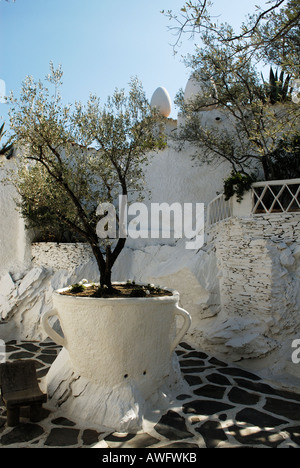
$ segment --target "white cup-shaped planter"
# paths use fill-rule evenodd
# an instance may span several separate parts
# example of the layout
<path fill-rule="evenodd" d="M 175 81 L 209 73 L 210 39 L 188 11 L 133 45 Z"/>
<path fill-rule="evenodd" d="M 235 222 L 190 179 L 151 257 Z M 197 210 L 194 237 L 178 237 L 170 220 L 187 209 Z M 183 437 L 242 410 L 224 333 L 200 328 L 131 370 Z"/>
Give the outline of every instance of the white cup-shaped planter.
<path fill-rule="evenodd" d="M 44 329 L 50 338 L 67 349 L 72 367 L 75 373 L 102 387 L 111 388 L 129 383 L 137 388 L 145 398 L 153 392 L 153 387 L 159 387 L 172 371 L 172 356 L 175 348 L 189 329 L 191 322 L 191 318 L 188 312 L 179 307 L 179 295 L 177 291 L 172 291 L 172 296 L 136 298 L 102 298 L 80 297 L 59 294 L 64 290 L 58 290 L 53 294 L 54 310 L 44 315 L 42 321 Z M 58 316 L 64 337 L 55 332 L 49 323 L 49 317 Z M 182 316 L 180 330 L 176 328 L 177 316 Z"/>

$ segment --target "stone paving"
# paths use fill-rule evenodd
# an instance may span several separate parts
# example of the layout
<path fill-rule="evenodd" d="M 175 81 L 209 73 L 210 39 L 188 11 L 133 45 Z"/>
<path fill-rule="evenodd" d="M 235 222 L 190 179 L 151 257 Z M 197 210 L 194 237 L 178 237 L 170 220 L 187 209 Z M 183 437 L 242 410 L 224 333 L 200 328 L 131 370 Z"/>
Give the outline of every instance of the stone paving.
<path fill-rule="evenodd" d="M 193 348 L 184 342 L 177 349 L 183 376 L 188 384 L 188 392 L 177 396 L 170 408 L 158 416 L 156 422 L 147 421 L 146 431 L 135 434 L 101 433 L 87 426 L 83 427 L 53 411 L 45 404 L 41 421 L 34 423 L 29 422 L 27 407 L 22 410 L 20 424 L 14 428 L 6 427 L 6 408 L 0 402 L 0 448 L 89 448 L 93 447 L 117 449 L 122 448 L 178 449 L 217 448 L 300 448 L 300 394 L 276 389 L 265 383 L 256 375 L 226 363 Z M 6 345 L 7 360 L 24 359 L 35 359 L 37 368 L 38 378 L 43 379 L 60 348 L 50 341 L 40 342 L 13 342 Z"/>

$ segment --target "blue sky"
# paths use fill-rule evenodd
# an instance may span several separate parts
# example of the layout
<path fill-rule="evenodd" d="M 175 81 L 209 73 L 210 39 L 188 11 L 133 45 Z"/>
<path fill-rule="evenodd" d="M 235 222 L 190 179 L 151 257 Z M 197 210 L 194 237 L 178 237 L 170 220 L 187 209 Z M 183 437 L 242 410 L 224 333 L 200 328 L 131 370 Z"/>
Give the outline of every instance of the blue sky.
<path fill-rule="evenodd" d="M 17 96 L 22 82 L 27 75 L 32 75 L 35 79 L 44 78 L 49 71 L 49 61 L 53 61 L 55 65 L 61 64 L 64 72 L 62 94 L 65 102 L 86 101 L 91 93 L 95 93 L 104 101 L 117 88 L 126 88 L 131 76 L 137 76 L 142 82 L 149 101 L 157 86 L 164 86 L 168 91 L 172 101 L 180 88 L 184 88 L 190 73 L 183 63 L 181 56 L 194 50 L 194 41 L 185 36 L 183 45 L 175 57 L 171 45 L 175 40 L 168 28 L 172 23 L 159 11 L 171 9 L 178 12 L 186 0 L 17 0 L 13 3 L 0 0 L 0 79 L 5 81 L 7 95 L 11 89 Z M 214 0 L 214 10 L 221 21 L 227 21 L 237 29 L 248 13 L 253 13 L 256 4 L 264 5 L 266 0 Z M 6 121 L 8 106 L 0 103 L 0 116 Z M 171 117 L 176 118 L 178 110 L 173 106 Z"/>

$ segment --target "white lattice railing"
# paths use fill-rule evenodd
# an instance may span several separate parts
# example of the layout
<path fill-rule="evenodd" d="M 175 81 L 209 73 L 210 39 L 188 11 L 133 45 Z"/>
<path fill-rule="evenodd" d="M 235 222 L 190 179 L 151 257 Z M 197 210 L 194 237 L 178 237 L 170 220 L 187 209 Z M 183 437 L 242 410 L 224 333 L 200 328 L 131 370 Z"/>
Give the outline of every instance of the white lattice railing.
<path fill-rule="evenodd" d="M 300 212 L 300 179 L 290 179 L 292 180 L 270 181 L 266 181 L 254 183 L 252 187 L 252 207 L 253 205 L 252 213 L 255 214 L 281 213 Z"/>
<path fill-rule="evenodd" d="M 207 222 L 208 226 L 215 224 L 220 221 L 230 218 L 232 215 L 232 205 L 231 201 L 226 201 L 225 198 L 224 194 L 221 194 L 210 202 L 208 206 L 207 215 Z"/>

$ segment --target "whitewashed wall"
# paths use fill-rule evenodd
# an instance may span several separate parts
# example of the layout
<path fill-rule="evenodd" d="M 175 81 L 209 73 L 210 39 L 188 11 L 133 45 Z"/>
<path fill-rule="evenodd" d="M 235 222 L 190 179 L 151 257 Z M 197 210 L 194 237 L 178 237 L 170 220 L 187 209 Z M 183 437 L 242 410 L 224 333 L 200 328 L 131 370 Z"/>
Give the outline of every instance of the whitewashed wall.
<path fill-rule="evenodd" d="M 20 216 L 16 208 L 17 193 L 12 185 L 7 185 L 4 181 L 9 176 L 9 172 L 14 170 L 15 164 L 15 159 L 7 160 L 1 156 L 1 161 L 4 159 L 5 163 L 3 168 L 0 167 L 0 276 L 9 271 L 14 274 L 25 268 L 29 265 L 31 256 L 30 251 L 30 241 L 28 233 L 25 228 L 24 220 Z"/>
<path fill-rule="evenodd" d="M 300 378 L 300 367 L 291 362 L 291 344 L 293 339 L 300 338 L 299 312 L 300 308 L 300 214 L 250 216 L 249 202 L 235 207 L 233 213 L 237 215 L 206 230 L 206 243 L 200 251 L 186 250 L 184 239 L 170 245 L 150 242 L 128 243 L 115 265 L 113 279 L 120 281 L 131 278 L 137 281 L 152 282 L 179 290 L 182 304 L 192 315 L 193 323 L 187 339 L 193 344 L 228 360 L 241 362 L 246 366 L 256 366 L 278 376 L 282 374 Z M 13 189 L 0 184 L 0 339 L 41 339 L 46 336 L 40 326 L 40 317 L 52 308 L 52 291 L 85 278 L 97 282 L 99 274 L 89 248 L 81 244 L 73 245 L 39 244 L 30 246 L 22 219 L 17 215 L 13 198 Z M 222 189 L 224 177 L 231 171 L 227 165 L 211 166 L 196 166 L 192 160 L 193 149 L 187 147 L 179 153 L 170 146 L 163 151 L 154 155 L 146 171 L 146 187 L 151 190 L 151 198 L 147 202 L 188 203 L 195 202 L 208 204 Z M 214 123 L 215 110 L 210 114 Z"/>

